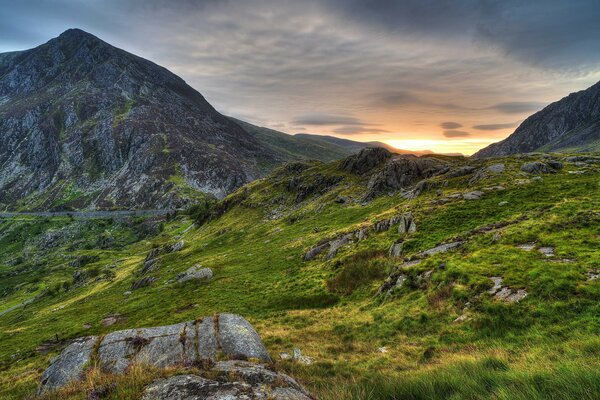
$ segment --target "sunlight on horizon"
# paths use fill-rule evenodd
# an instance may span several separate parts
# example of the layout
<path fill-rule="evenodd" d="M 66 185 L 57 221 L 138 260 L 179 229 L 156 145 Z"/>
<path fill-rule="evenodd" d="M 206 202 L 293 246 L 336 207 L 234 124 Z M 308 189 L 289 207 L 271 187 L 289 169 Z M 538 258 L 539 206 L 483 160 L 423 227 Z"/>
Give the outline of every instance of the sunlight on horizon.
<path fill-rule="evenodd" d="M 398 149 L 416 151 L 423 151 L 428 150 L 437 153 L 461 153 L 466 156 L 471 155 L 486 146 L 496 141 L 496 139 L 482 139 L 445 140 L 427 139 L 395 139 L 382 141 Z"/>

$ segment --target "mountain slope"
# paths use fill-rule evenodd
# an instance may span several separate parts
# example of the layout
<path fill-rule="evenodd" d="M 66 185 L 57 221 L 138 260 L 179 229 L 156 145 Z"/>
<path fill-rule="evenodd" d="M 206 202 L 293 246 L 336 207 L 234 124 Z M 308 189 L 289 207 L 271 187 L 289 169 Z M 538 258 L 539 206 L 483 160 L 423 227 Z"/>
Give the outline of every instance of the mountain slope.
<path fill-rule="evenodd" d="M 218 113 L 200 94 L 171 72 L 151 62 L 116 48 L 81 30 L 71 29 L 37 48 L 0 55 L 0 204 L 14 208 L 82 207 L 99 208 L 122 207 L 178 207 L 199 196 L 198 191 L 219 197 L 264 174 L 283 159 L 262 145 L 236 123 Z"/>
<path fill-rule="evenodd" d="M 560 152 L 570 151 L 585 152 L 600 150 L 600 81 L 588 89 L 571 94 L 564 98 L 551 104 L 528 118 L 518 127 L 512 135 L 502 141 L 491 145 L 475 153 L 473 157 L 486 157 L 538 151 Z"/>
<path fill-rule="evenodd" d="M 322 161 L 330 161 L 342 158 L 359 151 L 363 148 L 368 147 L 366 143 L 354 142 L 356 146 L 352 148 L 345 147 L 316 138 L 308 137 L 302 137 L 298 135 L 291 135 L 268 128 L 256 126 L 246 122 L 230 117 L 237 124 L 258 141 L 261 145 L 270 150 L 278 155 L 280 159 L 288 161 L 302 159 L 310 159 Z"/>
<path fill-rule="evenodd" d="M 254 181 L 226 197 L 203 223 L 182 214 L 170 218 L 81 220 L 62 217 L 0 219 L 0 398 L 10 400 L 30 398 L 50 360 L 75 337 L 106 334 L 123 329 L 173 324 L 223 312 L 242 314 L 256 327 L 274 360 L 274 368 L 289 372 L 321 400 L 363 399 L 595 399 L 600 391 L 599 331 L 600 325 L 600 202 L 598 157 L 560 157 L 564 168 L 540 175 L 522 173 L 523 164 L 550 162 L 546 156 L 538 155 L 475 160 L 458 157 L 391 156 L 383 151 L 366 151 L 361 155 L 330 163 L 308 162 L 288 164 L 264 179 Z M 85 382 L 42 400 L 76 400 L 108 392 L 107 399 L 140 400 L 143 389 L 159 375 L 190 373 L 183 367 L 166 371 L 140 367 L 121 377 L 105 375 L 91 364 Z M 198 264 L 213 271 L 213 280 L 177 282 L 178 275 Z M 420 169 L 391 168 L 435 162 L 448 166 L 415 186 Z M 387 183 L 403 183 L 365 202 L 373 182 L 384 176 Z M 297 347 L 308 358 L 297 360 L 279 354 L 292 354 Z M 459 246 L 435 253 L 430 249 L 459 241 Z M 501 296 L 517 292 L 527 296 L 512 302 Z M 379 294 L 379 288 L 391 282 L 395 286 Z M 414 226 L 400 223 L 409 214 Z M 493 292 L 500 277 L 502 290 Z"/>

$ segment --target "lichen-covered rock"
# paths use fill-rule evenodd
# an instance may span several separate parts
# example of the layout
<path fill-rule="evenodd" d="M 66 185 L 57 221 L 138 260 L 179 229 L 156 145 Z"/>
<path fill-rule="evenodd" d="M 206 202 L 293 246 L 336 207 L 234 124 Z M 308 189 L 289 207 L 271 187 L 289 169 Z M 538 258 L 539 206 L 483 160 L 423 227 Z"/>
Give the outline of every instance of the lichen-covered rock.
<path fill-rule="evenodd" d="M 195 321 L 190 321 L 172 325 L 148 328 L 128 329 L 110 333 L 101 339 L 94 337 L 78 339 L 70 345 L 55 359 L 44 373 L 39 389 L 40 393 L 58 388 L 71 381 L 82 378 L 85 365 L 91 362 L 94 354 L 94 362 L 106 372 L 123 375 L 132 364 L 150 365 L 160 368 L 175 366 L 212 365 L 217 361 L 219 350 L 231 360 L 256 360 L 261 362 L 270 363 L 271 359 L 260 337 L 249 322 L 240 316 L 232 314 L 221 314 L 213 317 L 205 317 Z M 248 374 L 259 367 L 252 367 L 248 364 L 225 364 L 216 372 L 223 372 L 227 366 L 239 368 L 240 373 Z M 281 376 L 284 381 L 292 378 Z M 92 351 L 97 347 L 97 352 Z"/>
<path fill-rule="evenodd" d="M 209 268 L 204 268 L 199 265 L 194 265 L 184 272 L 178 275 L 177 275 L 176 279 L 179 283 L 183 283 L 192 280 L 201 280 L 206 281 L 211 280 L 213 276 L 213 271 Z"/>
<path fill-rule="evenodd" d="M 236 399 L 243 400 L 310 400 L 311 398 L 303 392 L 293 387 L 285 386 L 285 381 L 277 382 L 277 384 L 267 385 L 260 383 L 254 385 L 237 380 L 234 371 L 233 376 L 224 381 L 218 381 L 207 379 L 197 375 L 179 375 L 157 380 L 146 388 L 142 400 L 232 400 Z"/>
<path fill-rule="evenodd" d="M 98 339 L 96 336 L 78 338 L 65 348 L 62 353 L 51 361 L 50 366 L 46 369 L 42 375 L 40 385 L 38 389 L 38 395 L 61 387 L 70 382 L 81 379 L 84 373 L 84 368 L 91 360 L 93 349 Z"/>
<path fill-rule="evenodd" d="M 400 240 L 400 241 L 393 243 L 390 247 L 388 251 L 388 255 L 391 257 L 399 257 L 402 253 L 403 245 L 403 241 Z"/>
<path fill-rule="evenodd" d="M 179 324 L 152 328 L 132 329 L 114 332 L 106 335 L 99 346 L 98 353 L 100 364 L 103 369 L 112 373 L 122 373 L 134 362 L 153 365 L 159 367 L 163 367 L 194 362 L 197 358 L 195 351 L 196 331 L 193 321 Z"/>
<path fill-rule="evenodd" d="M 224 354 L 231 359 L 256 359 L 266 363 L 272 361 L 266 349 L 259 336 L 250 323 L 240 316 L 233 314 L 220 314 L 218 320 L 218 342 Z"/>

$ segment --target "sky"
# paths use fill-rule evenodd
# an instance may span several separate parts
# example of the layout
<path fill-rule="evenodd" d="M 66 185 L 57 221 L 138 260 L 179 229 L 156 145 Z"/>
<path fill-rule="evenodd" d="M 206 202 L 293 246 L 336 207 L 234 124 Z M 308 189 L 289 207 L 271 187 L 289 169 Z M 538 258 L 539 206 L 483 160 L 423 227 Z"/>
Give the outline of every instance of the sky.
<path fill-rule="evenodd" d="M 114 45 L 163 65 L 184 79 L 221 112 L 255 124 L 290 133 L 327 134 L 359 141 L 382 141 L 403 149 L 469 154 L 512 133 L 525 118 L 550 103 L 600 81 L 600 0 L 541 1 L 493 0 L 369 0 L 144 0 L 0 1 L 0 52 L 28 49 L 44 43 L 69 28 L 81 28 Z"/>

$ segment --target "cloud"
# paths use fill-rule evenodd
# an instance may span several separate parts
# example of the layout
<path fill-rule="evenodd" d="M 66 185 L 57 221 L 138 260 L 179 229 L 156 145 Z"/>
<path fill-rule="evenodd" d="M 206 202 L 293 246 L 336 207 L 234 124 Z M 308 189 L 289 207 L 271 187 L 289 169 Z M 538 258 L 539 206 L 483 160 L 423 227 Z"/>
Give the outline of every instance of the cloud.
<path fill-rule="evenodd" d="M 334 129 L 333 132 L 339 134 L 344 135 L 367 134 L 373 134 L 386 133 L 390 131 L 382 129 L 363 127 L 365 126 L 342 126 L 344 127 Z"/>
<path fill-rule="evenodd" d="M 311 114 L 307 114 L 294 118 L 292 122 L 295 125 L 327 126 L 335 125 L 356 126 L 362 126 L 368 124 L 352 116 L 336 115 L 321 113 L 313 113 Z"/>
<path fill-rule="evenodd" d="M 519 123 L 513 122 L 515 123 L 503 123 L 491 124 L 477 125 L 473 126 L 473 129 L 485 131 L 491 131 L 498 130 L 507 129 L 515 127 Z"/>
<path fill-rule="evenodd" d="M 514 101 L 516 102 L 505 102 L 496 104 L 490 107 L 490 108 L 503 113 L 508 114 L 515 114 L 530 113 L 536 111 L 538 111 L 543 108 L 545 104 L 537 102 Z"/>
<path fill-rule="evenodd" d="M 445 130 L 443 133 L 444 136 L 448 138 L 455 138 L 466 137 L 470 136 L 470 133 L 465 131 L 455 130 Z"/>
<path fill-rule="evenodd" d="M 416 104 L 420 103 L 420 99 L 414 94 L 410 92 L 406 91 L 396 91 L 394 92 L 383 92 L 375 94 L 373 104 L 377 107 L 395 107 L 408 104 Z"/>
<path fill-rule="evenodd" d="M 455 122 L 443 122 L 439 125 L 444 129 L 450 130 L 454 129 L 461 128 L 463 125 L 459 123 Z"/>

